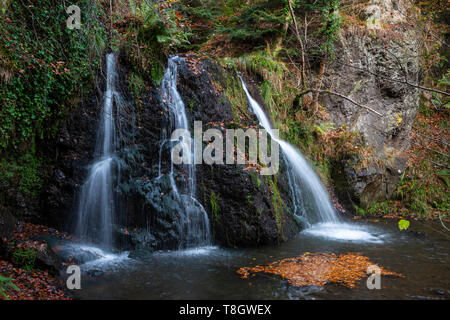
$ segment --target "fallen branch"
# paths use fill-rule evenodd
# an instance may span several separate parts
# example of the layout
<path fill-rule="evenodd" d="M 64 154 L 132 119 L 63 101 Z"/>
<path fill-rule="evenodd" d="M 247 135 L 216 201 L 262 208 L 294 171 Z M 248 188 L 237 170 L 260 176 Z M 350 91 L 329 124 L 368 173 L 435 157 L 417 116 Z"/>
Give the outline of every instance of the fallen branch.
<path fill-rule="evenodd" d="M 435 92 L 446 96 L 450 96 L 450 93 L 436 89 L 429 88 L 414 84 L 404 80 L 394 79 L 378 74 L 367 69 L 345 63 L 339 60 L 339 64 L 352 68 L 368 73 L 372 75 L 389 81 L 403 84 L 420 89 L 426 91 Z"/>
<path fill-rule="evenodd" d="M 328 90 L 311 89 L 307 89 L 299 94 L 301 96 L 310 92 L 314 92 L 325 93 L 338 96 L 354 104 L 359 107 L 367 110 L 379 116 L 379 117 L 383 117 L 383 115 L 377 111 L 367 106 L 361 104 L 346 96 L 339 93 Z"/>
<path fill-rule="evenodd" d="M 413 143 L 425 149 L 436 153 L 446 157 L 449 158 L 450 158 L 450 156 L 441 152 L 425 146 L 421 145 L 421 144 L 414 141 L 413 142 Z"/>

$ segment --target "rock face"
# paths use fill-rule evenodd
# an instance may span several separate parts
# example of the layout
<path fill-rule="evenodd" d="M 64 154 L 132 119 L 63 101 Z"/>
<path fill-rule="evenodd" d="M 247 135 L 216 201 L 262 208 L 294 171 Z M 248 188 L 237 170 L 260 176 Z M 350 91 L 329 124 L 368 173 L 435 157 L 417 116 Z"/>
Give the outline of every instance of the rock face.
<path fill-rule="evenodd" d="M 42 194 L 40 196 L 40 202 L 39 211 L 41 218 L 38 222 L 51 225 L 61 229 L 73 231 L 71 227 L 74 222 L 77 201 L 80 188 L 83 183 L 88 171 L 88 167 L 92 162 L 95 145 L 97 123 L 101 110 L 101 99 L 94 94 L 78 105 L 61 126 L 54 143 L 56 151 L 56 156 L 53 161 L 45 165 L 46 177 Z"/>
<path fill-rule="evenodd" d="M 196 166 L 196 197 L 201 203 L 208 214 L 214 240 L 223 245 L 237 247 L 281 242 L 296 234 L 300 228 L 291 213 L 286 182 L 281 175 L 270 177 L 264 177 L 242 165 L 212 165 L 202 164 Z M 121 186 L 126 220 L 119 223 L 129 229 L 144 228 L 148 230 L 149 246 L 158 249 L 177 248 L 183 235 L 178 220 L 178 214 L 181 209 L 171 193 L 169 176 L 165 174 L 169 167 L 170 145 L 166 143 L 162 148 L 162 133 L 170 119 L 169 113 L 162 104 L 159 89 L 147 89 L 142 98 L 143 105 L 137 109 L 135 115 L 139 129 L 135 131 L 135 142 L 136 157 L 127 159 Z M 248 125 L 256 123 L 256 118 L 248 113 L 246 100 L 239 106 L 233 105 L 225 92 L 231 84 L 245 97 L 240 81 L 236 74 L 225 70 L 209 60 L 190 56 L 183 56 L 178 65 L 178 83 L 177 87 L 186 107 L 188 123 L 192 125 L 195 119 L 203 123 L 203 131 L 213 127 L 223 131 L 231 125 L 244 128 Z M 242 118 L 236 117 L 237 107 L 245 113 Z M 158 177 L 160 162 L 162 177 Z"/>
<path fill-rule="evenodd" d="M 282 168 L 277 176 L 264 176 L 242 165 L 210 165 L 204 164 L 198 167 L 198 194 L 204 206 L 208 212 L 215 239 L 222 244 L 230 246 L 248 246 L 272 243 L 278 243 L 291 237 L 297 233 L 300 228 L 291 213 L 292 207 L 289 195 L 289 189 Z M 234 86 L 240 95 L 244 95 L 240 81 L 234 71 L 227 71 L 208 60 L 198 60 L 194 57 L 187 57 L 187 64 L 180 69 L 179 90 L 185 101 L 194 105 L 191 116 L 195 120 L 199 120 L 203 123 L 218 122 L 208 126 L 204 125 L 203 131 L 210 127 L 220 129 L 224 138 L 226 133 L 224 129 L 233 127 L 245 129 L 249 126 L 257 124 L 256 116 L 252 114 L 248 107 L 246 98 L 242 101 L 242 105 L 233 104 L 223 89 Z M 258 90 L 249 83 L 250 90 L 257 100 L 262 103 Z"/>
<path fill-rule="evenodd" d="M 147 257 L 154 249 L 176 249 L 184 236 L 179 217 L 182 210 L 172 191 L 169 176 L 171 142 L 163 142 L 162 137 L 172 134 L 165 131 L 171 121 L 170 114 L 163 104 L 159 86 L 151 86 L 143 75 L 144 85 L 138 97 L 130 88 L 131 70 L 127 69 L 130 64 L 125 53 L 120 53 L 119 58 L 120 85 L 126 107 L 119 111 L 116 118 L 119 135 L 120 182 L 116 190 L 117 197 L 114 235 L 116 248 L 132 251 L 131 256 L 137 258 Z M 285 165 L 281 162 L 280 173 L 274 176 L 261 176 L 255 169 L 241 165 L 213 165 L 201 164 L 196 167 L 196 197 L 208 214 L 213 241 L 222 245 L 233 247 L 278 243 L 287 240 L 298 232 L 301 226 L 294 217 L 289 194 L 290 190 L 282 171 Z M 44 166 L 45 176 L 44 188 L 35 208 L 39 222 L 72 232 L 80 188 L 93 161 L 98 121 L 101 110 L 101 84 L 98 92 L 80 103 L 60 126 L 55 145 L 51 142 L 48 153 L 56 150 L 55 158 Z M 227 71 L 211 60 L 190 56 L 183 56 L 178 67 L 178 90 L 185 104 L 189 125 L 196 120 L 203 122 L 203 132 L 210 128 L 218 128 L 225 135 L 225 129 L 256 127 L 258 122 L 250 110 L 239 78 L 234 70 Z M 248 87 L 254 97 L 263 105 L 257 89 L 249 82 Z M 180 182 L 185 178 L 181 175 L 173 177 Z"/>
<path fill-rule="evenodd" d="M 413 84 L 419 83 L 419 66 L 420 38 L 413 25 L 414 18 L 406 9 L 406 0 L 371 0 L 360 18 L 366 21 L 366 27 L 352 26 L 342 31 L 336 50 L 337 59 L 329 67 L 324 79 L 325 86 L 354 100 L 379 112 L 381 117 L 337 96 L 323 94 L 322 103 L 330 113 L 331 121 L 339 126 L 346 125 L 348 129 L 359 133 L 364 145 L 372 151 L 369 159 L 350 159 L 340 171 L 345 175 L 350 192 L 350 201 L 366 207 L 372 202 L 385 200 L 391 197 L 406 165 L 406 158 L 403 152 L 410 147 L 410 131 L 418 111 L 419 92 L 416 88 L 399 82 L 403 81 Z M 348 191 L 336 190 L 342 195 Z M 400 81 L 391 81 L 387 79 L 395 79 Z"/>

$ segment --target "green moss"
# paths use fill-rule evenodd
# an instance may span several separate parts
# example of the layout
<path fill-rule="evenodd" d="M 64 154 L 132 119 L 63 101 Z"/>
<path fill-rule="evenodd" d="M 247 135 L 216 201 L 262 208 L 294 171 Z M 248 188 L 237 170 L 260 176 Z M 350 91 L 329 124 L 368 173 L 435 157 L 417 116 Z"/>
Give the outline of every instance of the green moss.
<path fill-rule="evenodd" d="M 249 117 L 247 110 L 248 108 L 247 103 L 247 99 L 244 91 L 243 90 L 241 82 L 237 75 L 233 73 L 232 75 L 228 74 L 225 77 L 224 95 L 227 97 L 231 104 L 234 120 L 239 123 L 241 120 L 241 115 L 243 112 Z"/>
<path fill-rule="evenodd" d="M 272 204 L 274 211 L 275 218 L 279 234 L 282 235 L 283 219 L 283 203 L 280 192 L 278 188 L 277 182 L 277 178 L 276 176 L 272 176 L 272 178 L 267 179 L 268 184 L 269 182 L 270 189 L 272 193 Z"/>
<path fill-rule="evenodd" d="M 262 182 L 258 174 L 257 173 L 252 171 L 251 175 L 252 179 L 256 185 L 258 189 L 261 187 Z"/>
<path fill-rule="evenodd" d="M 214 193 L 215 192 L 211 192 L 210 195 L 210 205 L 211 211 L 215 219 L 216 223 L 219 223 L 220 218 L 219 215 L 220 208 L 218 203 L 219 197 L 219 195 Z"/>

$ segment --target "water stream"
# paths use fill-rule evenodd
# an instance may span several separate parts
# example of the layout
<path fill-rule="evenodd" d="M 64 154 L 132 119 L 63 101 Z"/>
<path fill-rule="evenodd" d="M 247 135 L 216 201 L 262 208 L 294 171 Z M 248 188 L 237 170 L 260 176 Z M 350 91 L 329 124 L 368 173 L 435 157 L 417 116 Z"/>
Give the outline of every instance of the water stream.
<path fill-rule="evenodd" d="M 181 150 L 190 158 L 190 164 L 183 164 L 180 168 L 175 166 L 171 152 L 171 160 L 169 176 L 172 191 L 184 210 L 180 214 L 180 222 L 183 232 L 183 237 L 181 242 L 179 248 L 188 248 L 209 245 L 211 241 L 209 222 L 207 214 L 200 202 L 196 198 L 196 174 L 193 144 L 189 137 L 184 137 L 183 141 L 171 141 L 171 137 L 163 136 L 159 154 L 161 158 L 162 150 L 169 140 L 173 145 L 181 144 Z M 167 108 L 170 113 L 170 125 L 162 132 L 167 132 L 171 133 L 176 129 L 190 130 L 186 113 L 185 105 L 177 89 L 178 65 L 182 59 L 177 56 L 169 58 L 168 65 L 163 78 L 161 88 L 161 94 L 163 103 Z M 159 174 L 161 177 L 161 160 L 159 162 Z M 177 176 L 182 176 L 182 179 L 176 180 Z"/>
<path fill-rule="evenodd" d="M 325 237 L 319 237 L 303 232 L 282 245 L 266 246 L 255 248 L 229 249 L 214 247 L 164 252 L 157 252 L 149 259 L 141 261 L 128 259 L 102 260 L 82 266 L 82 290 L 75 292 L 76 298 L 85 299 L 263 299 L 450 299 L 450 279 L 449 275 L 450 255 L 449 239 L 436 222 L 412 222 L 411 231 L 399 231 L 395 221 L 384 221 L 376 222 L 365 221 L 357 223 L 359 227 L 369 231 L 378 237 L 375 242 L 365 242 L 345 240 L 333 241 Z M 391 270 L 403 274 L 406 278 L 381 277 L 381 290 L 369 290 L 366 285 L 366 279 L 359 281 L 356 288 L 351 289 L 336 285 L 327 285 L 323 287 L 293 287 L 279 277 L 261 275 L 248 279 L 241 279 L 235 270 L 243 266 L 265 265 L 277 260 L 301 255 L 306 252 L 318 252 L 339 253 L 357 252 L 369 257 L 371 261 Z"/>
<path fill-rule="evenodd" d="M 90 168 L 87 178 L 81 189 L 78 206 L 77 217 L 76 233 L 80 238 L 85 238 L 99 242 L 102 246 L 110 247 L 112 243 L 112 224 L 115 211 L 114 196 L 114 171 L 116 164 L 116 132 L 114 116 L 114 105 L 120 105 L 121 98 L 119 93 L 116 89 L 117 78 L 116 63 L 116 55 L 113 53 L 109 53 L 106 58 L 107 73 L 106 80 L 106 88 L 103 99 L 103 107 L 98 130 L 96 147 L 95 151 L 96 157 L 94 164 Z"/>
<path fill-rule="evenodd" d="M 352 224 L 342 222 L 338 216 L 320 179 L 304 157 L 298 150 L 287 142 L 274 136 L 273 130 L 270 121 L 259 104 L 250 94 L 244 81 L 241 79 L 242 85 L 247 97 L 249 105 L 257 117 L 261 125 L 280 146 L 287 166 L 287 174 L 291 192 L 291 196 L 294 206 L 294 214 L 308 227 L 307 231 L 312 235 L 326 237 L 329 239 L 355 240 L 372 242 L 376 240 L 376 236 L 360 227 L 358 228 Z"/>

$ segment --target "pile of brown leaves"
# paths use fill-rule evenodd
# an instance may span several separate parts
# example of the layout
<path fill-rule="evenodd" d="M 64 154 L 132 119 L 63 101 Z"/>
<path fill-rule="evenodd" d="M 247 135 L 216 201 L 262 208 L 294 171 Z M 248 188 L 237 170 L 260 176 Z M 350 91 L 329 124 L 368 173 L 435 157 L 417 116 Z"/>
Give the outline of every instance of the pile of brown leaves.
<path fill-rule="evenodd" d="M 43 235 L 49 236 L 52 235 L 60 239 L 73 239 L 68 233 L 58 231 L 58 230 L 40 225 L 32 224 L 33 223 L 19 222 L 14 232 L 15 247 L 19 248 L 28 249 L 33 249 L 41 251 L 44 251 L 46 247 L 46 243 L 39 241 L 33 240 L 33 237 Z"/>
<path fill-rule="evenodd" d="M 361 279 L 367 276 L 367 268 L 374 264 L 366 257 L 355 253 L 341 254 L 341 255 L 321 253 L 306 253 L 299 257 L 288 258 L 273 262 L 267 266 L 246 267 L 240 268 L 237 272 L 244 279 L 248 279 L 251 273 L 265 273 L 278 275 L 287 280 L 291 285 L 298 286 L 309 286 L 314 285 L 319 286 L 323 286 L 328 283 L 336 283 L 351 288 L 356 287 L 356 282 Z M 389 271 L 379 266 L 382 276 L 391 276 L 404 277 L 401 274 Z"/>
<path fill-rule="evenodd" d="M 6 294 L 10 300 L 69 300 L 71 299 L 63 289 L 62 291 L 62 280 L 57 280 L 45 271 L 29 271 L 19 268 L 14 267 L 11 263 L 0 259 L 0 274 L 13 279 L 13 283 L 19 288 L 19 292 L 10 288 L 6 290 Z"/>

